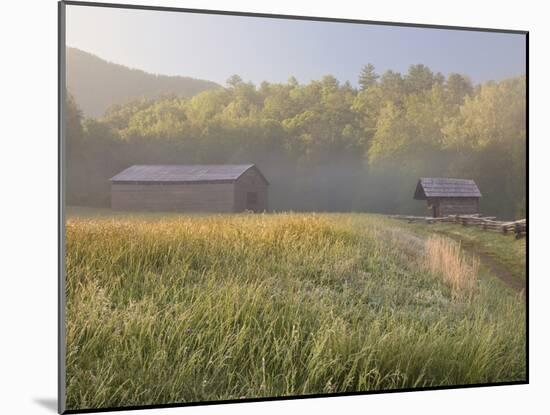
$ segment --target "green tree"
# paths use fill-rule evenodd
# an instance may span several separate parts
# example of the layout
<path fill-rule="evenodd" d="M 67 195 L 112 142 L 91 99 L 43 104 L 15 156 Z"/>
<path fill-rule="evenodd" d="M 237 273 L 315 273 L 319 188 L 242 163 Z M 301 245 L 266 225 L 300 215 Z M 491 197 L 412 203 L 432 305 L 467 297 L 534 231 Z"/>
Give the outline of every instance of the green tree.
<path fill-rule="evenodd" d="M 381 99 L 384 101 L 391 101 L 394 103 L 398 104 L 402 102 L 402 100 L 406 94 L 405 83 L 401 74 L 388 70 L 382 74 L 380 80 L 380 84 L 382 96 Z"/>
<path fill-rule="evenodd" d="M 455 73 L 451 73 L 448 77 L 446 81 L 445 86 L 449 102 L 455 106 L 460 106 L 464 101 L 465 97 L 471 95 L 473 91 L 473 87 L 470 80 L 465 76 Z"/>
<path fill-rule="evenodd" d="M 358 82 L 360 86 L 361 90 L 365 90 L 370 87 L 376 84 L 379 76 L 375 71 L 375 67 L 371 63 L 367 63 L 369 64 L 363 66 L 360 73 Z"/>
<path fill-rule="evenodd" d="M 406 90 L 408 94 L 420 93 L 427 90 L 431 89 L 435 82 L 435 78 L 433 72 L 426 66 L 422 64 L 410 65 L 407 75 L 404 78 L 404 82 Z"/>
<path fill-rule="evenodd" d="M 82 185 L 85 178 L 85 173 L 82 166 L 86 156 L 85 142 L 82 125 L 83 115 L 71 93 L 67 91 L 65 97 L 63 132 L 65 143 L 65 165 L 66 171 L 65 175 L 66 185 L 66 199 L 69 204 L 82 203 L 82 199 L 79 194 L 79 187 Z"/>
<path fill-rule="evenodd" d="M 235 74 L 228 78 L 226 82 L 229 87 L 233 87 L 234 88 L 243 82 L 242 78 L 239 75 Z"/>
<path fill-rule="evenodd" d="M 64 111 L 64 132 L 68 151 L 76 151 L 77 147 L 81 144 L 83 137 L 82 124 L 83 116 L 82 112 L 76 103 L 73 96 L 68 92 L 66 92 L 65 106 Z"/>
<path fill-rule="evenodd" d="M 490 82 L 480 86 L 472 96 L 466 96 L 458 114 L 449 120 L 443 131 L 446 146 L 456 152 L 458 156 L 451 168 L 459 175 L 474 175 L 482 187 L 484 196 L 483 205 L 491 211 L 511 216 L 525 211 L 526 153 L 526 93 L 525 76 L 502 81 L 498 83 Z"/>

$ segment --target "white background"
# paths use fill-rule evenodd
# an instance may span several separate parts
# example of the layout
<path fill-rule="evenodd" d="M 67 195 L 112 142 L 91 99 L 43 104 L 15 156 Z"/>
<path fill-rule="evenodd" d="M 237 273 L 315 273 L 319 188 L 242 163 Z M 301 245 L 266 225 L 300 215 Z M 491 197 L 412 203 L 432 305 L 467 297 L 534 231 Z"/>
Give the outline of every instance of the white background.
<path fill-rule="evenodd" d="M 57 5 L 55 0 L 12 0 L 3 2 L 0 17 L 1 50 L 0 127 L 0 325 L 2 336 L 0 340 L 0 413 L 54 414 L 57 379 L 57 328 L 56 324 L 57 290 L 57 199 Z M 317 412 L 382 413 L 460 414 L 477 413 L 517 414 L 523 412 L 548 413 L 548 389 L 550 385 L 548 302 L 550 286 L 545 263 L 545 246 L 548 224 L 544 217 L 550 191 L 546 183 L 550 134 L 548 127 L 549 37 L 548 14 L 542 1 L 464 0 L 451 2 L 419 0 L 362 1 L 352 0 L 326 1 L 267 0 L 262 2 L 248 0 L 158 1 L 134 0 L 141 4 L 345 18 L 529 30 L 530 34 L 530 251 L 530 315 L 530 385 L 520 386 L 316 399 L 141 411 L 140 414 L 233 414 Z"/>

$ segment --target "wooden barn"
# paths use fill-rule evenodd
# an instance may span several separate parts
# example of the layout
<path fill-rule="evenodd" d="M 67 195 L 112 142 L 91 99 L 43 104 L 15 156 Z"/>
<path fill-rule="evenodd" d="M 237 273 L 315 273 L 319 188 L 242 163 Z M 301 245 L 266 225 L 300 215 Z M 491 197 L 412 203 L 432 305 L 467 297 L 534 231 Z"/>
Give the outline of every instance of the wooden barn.
<path fill-rule="evenodd" d="M 436 217 L 458 214 L 474 214 L 479 213 L 479 199 L 482 196 L 476 184 L 473 180 L 465 179 L 443 178 L 421 178 L 418 182 L 413 199 L 420 200 L 427 200 L 428 208 L 431 216 Z"/>
<path fill-rule="evenodd" d="M 266 211 L 268 207 L 268 182 L 258 168 L 252 164 L 244 165 L 134 165 L 111 178 L 111 207 L 116 210 L 180 211 L 211 212 L 241 212 L 247 210 L 257 212 Z"/>

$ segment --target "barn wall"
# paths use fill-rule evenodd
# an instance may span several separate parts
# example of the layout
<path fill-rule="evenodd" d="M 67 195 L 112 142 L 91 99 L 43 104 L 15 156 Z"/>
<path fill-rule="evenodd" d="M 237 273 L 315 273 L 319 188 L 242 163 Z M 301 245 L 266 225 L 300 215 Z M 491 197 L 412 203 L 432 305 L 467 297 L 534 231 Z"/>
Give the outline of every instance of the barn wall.
<path fill-rule="evenodd" d="M 477 198 L 439 198 L 439 216 L 442 216 L 458 214 L 472 214 L 479 213 L 479 204 Z"/>
<path fill-rule="evenodd" d="M 120 184 L 112 183 L 111 188 L 111 207 L 116 210 L 138 210 L 161 211 L 185 211 L 208 212 L 232 212 L 234 208 L 234 183 L 197 183 L 175 184 Z"/>
<path fill-rule="evenodd" d="M 268 211 L 268 186 L 257 170 L 255 168 L 251 168 L 241 175 L 235 183 L 235 211 L 240 212 L 248 209 L 257 212 Z M 257 203 L 249 206 L 247 204 L 247 192 L 255 192 L 257 195 Z"/>

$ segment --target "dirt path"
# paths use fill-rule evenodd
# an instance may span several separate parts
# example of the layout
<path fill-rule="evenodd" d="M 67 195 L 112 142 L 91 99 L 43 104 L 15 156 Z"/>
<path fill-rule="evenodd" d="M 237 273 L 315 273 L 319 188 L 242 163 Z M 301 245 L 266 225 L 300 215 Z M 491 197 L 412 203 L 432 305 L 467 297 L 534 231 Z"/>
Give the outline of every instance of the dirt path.
<path fill-rule="evenodd" d="M 525 289 L 525 281 L 518 277 L 513 275 L 506 266 L 500 263 L 493 258 L 489 255 L 482 253 L 477 252 L 470 247 L 468 248 L 463 244 L 463 249 L 476 256 L 479 258 L 481 265 L 488 269 L 490 273 L 498 277 L 508 285 L 515 290 L 519 292 Z"/>

